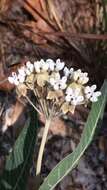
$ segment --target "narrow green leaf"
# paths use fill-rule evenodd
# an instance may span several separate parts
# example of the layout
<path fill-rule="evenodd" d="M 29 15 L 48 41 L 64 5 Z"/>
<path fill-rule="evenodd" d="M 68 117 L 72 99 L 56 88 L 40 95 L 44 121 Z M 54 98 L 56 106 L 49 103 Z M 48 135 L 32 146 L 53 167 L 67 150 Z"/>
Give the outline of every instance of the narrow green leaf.
<path fill-rule="evenodd" d="M 13 151 L 11 152 L 6 161 L 5 169 L 2 177 L 1 178 L 0 185 L 0 189 L 3 190 L 25 190 L 26 188 L 27 183 L 27 179 L 29 172 L 30 166 L 31 168 L 32 157 L 34 149 L 36 137 L 37 121 L 37 116 L 35 112 L 33 110 L 31 113 L 31 119 L 28 119 L 21 133 L 16 141 Z"/>
<path fill-rule="evenodd" d="M 86 123 L 84 129 L 80 142 L 76 149 L 70 154 L 61 161 L 60 162 L 52 171 L 45 180 L 43 184 L 40 186 L 39 190 L 50 190 L 54 189 L 55 186 L 71 171 L 78 163 L 78 162 L 83 154 L 90 143 L 93 137 L 98 121 L 104 112 L 104 108 L 106 103 L 107 97 L 107 81 L 105 81 L 101 89 L 102 93 L 101 97 L 99 97 L 99 101 L 95 103 L 93 103 L 92 108 L 89 115 Z"/>

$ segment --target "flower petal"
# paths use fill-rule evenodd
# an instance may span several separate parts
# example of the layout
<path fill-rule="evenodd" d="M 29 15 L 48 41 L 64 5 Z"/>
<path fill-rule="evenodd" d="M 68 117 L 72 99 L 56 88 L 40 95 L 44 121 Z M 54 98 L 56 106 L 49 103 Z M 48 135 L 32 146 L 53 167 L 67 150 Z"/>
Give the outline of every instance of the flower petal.
<path fill-rule="evenodd" d="M 18 69 L 18 73 L 23 76 L 26 76 L 25 67 L 24 66 Z"/>
<path fill-rule="evenodd" d="M 64 69 L 64 74 L 67 78 L 69 75 L 70 71 L 66 66 Z"/>
<path fill-rule="evenodd" d="M 8 77 L 8 81 L 12 84 L 14 84 L 14 78 L 10 76 Z"/>
<path fill-rule="evenodd" d="M 84 98 L 83 96 L 78 96 L 77 99 L 78 103 L 83 102 Z"/>
<path fill-rule="evenodd" d="M 91 91 L 95 92 L 94 91 L 96 90 L 97 86 L 96 85 L 92 85 L 91 87 Z"/>
<path fill-rule="evenodd" d="M 98 97 L 101 96 L 101 92 L 100 91 L 96 91 L 95 93 L 94 91 L 94 96 Z"/>
<path fill-rule="evenodd" d="M 74 81 L 77 81 L 81 73 L 81 69 L 76 70 L 78 71 L 74 71 L 73 76 Z"/>
<path fill-rule="evenodd" d="M 41 65 L 39 61 L 35 61 L 34 64 L 35 71 L 38 73 L 40 73 L 40 71 Z"/>
<path fill-rule="evenodd" d="M 60 89 L 64 90 L 67 86 L 66 82 L 65 84 L 60 84 Z"/>
<path fill-rule="evenodd" d="M 17 87 L 19 84 L 19 83 L 18 79 L 16 79 L 15 78 L 14 83 Z"/>
<path fill-rule="evenodd" d="M 92 96 L 90 99 L 91 102 L 97 102 L 98 100 L 99 99 L 95 96 Z"/>
<path fill-rule="evenodd" d="M 31 73 L 31 72 L 27 67 L 25 71 L 26 73 L 26 75 L 30 75 Z"/>
<path fill-rule="evenodd" d="M 53 87 L 54 87 L 54 90 L 59 90 L 60 88 L 59 84 L 57 83 L 55 83 Z"/>
<path fill-rule="evenodd" d="M 49 68 L 52 72 L 53 71 L 55 67 L 55 63 L 52 59 L 48 59 L 47 58 L 46 63 L 49 64 Z"/>
<path fill-rule="evenodd" d="M 60 61 L 60 59 L 57 59 L 56 62 L 56 71 L 59 71 L 63 69 L 65 64 L 65 63 Z"/>
<path fill-rule="evenodd" d="M 67 77 L 66 76 L 62 77 L 63 78 L 59 81 L 60 87 L 61 89 L 65 89 L 67 85 L 66 83 L 67 79 Z"/>
<path fill-rule="evenodd" d="M 18 74 L 18 79 L 20 83 L 23 83 L 25 80 L 25 76 Z"/>
<path fill-rule="evenodd" d="M 50 78 L 49 81 L 51 85 L 54 85 L 55 83 L 55 79 L 54 78 Z"/>
<path fill-rule="evenodd" d="M 65 76 L 63 76 L 61 80 L 63 84 L 64 83 L 67 81 L 67 77 Z"/>
<path fill-rule="evenodd" d="M 91 88 L 88 86 L 87 85 L 84 89 L 84 93 L 87 94 L 91 92 Z"/>
<path fill-rule="evenodd" d="M 34 68 L 34 66 L 29 60 L 26 64 L 27 69 L 31 70 L 29 71 L 32 72 L 33 72 Z"/>
<path fill-rule="evenodd" d="M 15 84 L 17 86 L 19 83 L 18 77 L 16 73 L 14 72 L 12 72 L 12 76 L 8 77 L 8 79 L 11 84 Z"/>
<path fill-rule="evenodd" d="M 67 96 L 68 95 L 71 95 L 73 92 L 72 88 L 68 87 L 66 91 Z"/>
<path fill-rule="evenodd" d="M 72 96 L 69 95 L 65 96 L 65 98 L 66 102 L 70 102 L 71 101 L 71 97 Z"/>

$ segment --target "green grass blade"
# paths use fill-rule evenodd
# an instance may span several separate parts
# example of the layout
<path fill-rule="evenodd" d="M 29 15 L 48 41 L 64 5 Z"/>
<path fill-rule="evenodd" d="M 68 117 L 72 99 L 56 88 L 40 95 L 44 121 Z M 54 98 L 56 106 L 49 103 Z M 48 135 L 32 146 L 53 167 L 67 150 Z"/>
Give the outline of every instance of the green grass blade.
<path fill-rule="evenodd" d="M 78 163 L 81 157 L 84 153 L 91 141 L 93 137 L 95 130 L 97 126 L 97 124 L 100 118 L 104 112 L 104 110 L 107 98 L 107 81 L 105 81 L 101 89 L 102 93 L 101 97 L 99 97 L 99 101 L 95 103 L 93 103 L 92 108 L 89 115 L 86 123 L 85 126 L 80 142 L 75 150 L 61 161 L 60 162 L 52 171 L 45 180 L 43 184 L 40 186 L 39 190 L 50 190 L 54 189 L 55 186 L 71 171 Z"/>
<path fill-rule="evenodd" d="M 0 189 L 5 190 L 24 190 L 26 189 L 27 179 L 31 165 L 32 159 L 35 143 L 36 136 L 37 122 L 37 116 L 35 112 L 33 110 L 31 114 L 31 119 L 28 119 L 28 120 L 21 133 L 16 141 L 14 148 L 12 152 L 8 157 L 6 161 L 5 169 L 2 177 L 0 183 Z"/>

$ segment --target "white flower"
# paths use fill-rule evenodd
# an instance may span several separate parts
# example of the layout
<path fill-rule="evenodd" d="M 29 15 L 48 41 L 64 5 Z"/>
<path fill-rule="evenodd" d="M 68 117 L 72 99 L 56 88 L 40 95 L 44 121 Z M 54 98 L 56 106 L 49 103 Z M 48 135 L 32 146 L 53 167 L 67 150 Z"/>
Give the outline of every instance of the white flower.
<path fill-rule="evenodd" d="M 26 68 L 26 75 L 30 75 L 31 74 L 30 70 Z"/>
<path fill-rule="evenodd" d="M 49 63 L 44 61 L 43 59 L 40 60 L 41 68 L 43 71 L 47 71 L 49 67 Z"/>
<path fill-rule="evenodd" d="M 68 102 L 70 102 L 71 101 L 72 95 L 69 94 L 65 96 L 65 100 Z"/>
<path fill-rule="evenodd" d="M 81 73 L 79 78 L 78 81 L 79 84 L 86 84 L 89 80 L 88 73 L 84 72 L 85 73 Z"/>
<path fill-rule="evenodd" d="M 18 74 L 18 77 L 17 75 L 19 83 L 23 83 L 25 80 L 25 76 L 20 74 Z"/>
<path fill-rule="evenodd" d="M 39 73 L 42 71 L 47 71 L 49 68 L 49 63 L 44 61 L 42 58 L 40 61 L 38 61 L 34 62 L 34 67 L 36 72 Z"/>
<path fill-rule="evenodd" d="M 51 59 L 47 59 L 46 62 L 49 66 L 49 70 L 52 71 L 54 71 L 55 66 L 55 62 Z"/>
<path fill-rule="evenodd" d="M 76 87 L 69 87 L 67 88 L 66 93 L 67 95 L 71 95 L 75 93 L 76 96 L 79 95 L 79 94 L 81 90 L 81 89 L 75 86 Z"/>
<path fill-rule="evenodd" d="M 29 75 L 33 72 L 34 68 L 34 66 L 29 60 L 26 64 L 26 68 L 25 71 L 27 75 Z"/>
<path fill-rule="evenodd" d="M 34 64 L 35 71 L 38 73 L 40 73 L 41 69 L 41 66 L 40 61 L 35 61 Z"/>
<path fill-rule="evenodd" d="M 47 59 L 46 62 L 47 63 L 49 64 L 49 70 L 52 71 L 57 71 L 57 72 L 63 69 L 65 64 L 65 63 L 60 61 L 60 59 L 57 59 L 55 63 L 52 59 Z"/>
<path fill-rule="evenodd" d="M 8 77 L 8 80 L 11 84 L 15 84 L 16 86 L 19 85 L 19 82 L 17 74 L 14 72 L 12 72 L 12 76 Z"/>
<path fill-rule="evenodd" d="M 50 83 L 53 87 L 55 91 L 56 90 L 62 89 L 62 90 L 66 88 L 67 84 L 66 85 L 67 77 L 63 76 L 65 77 L 60 78 L 60 75 L 55 76 L 57 77 L 50 78 Z"/>
<path fill-rule="evenodd" d="M 85 95 L 86 99 L 90 99 L 91 102 L 95 102 L 99 99 L 98 98 L 101 94 L 101 92 L 100 91 L 96 91 L 95 93 L 95 91 L 97 87 L 96 85 L 92 85 L 90 88 L 90 86 L 86 86 L 84 90 Z"/>
<path fill-rule="evenodd" d="M 23 65 L 23 67 L 20 67 L 18 70 L 18 74 L 24 76 L 26 76 L 26 69 Z"/>
<path fill-rule="evenodd" d="M 74 81 L 78 82 L 80 84 L 86 84 L 89 80 L 88 73 L 86 72 L 83 73 L 83 71 L 82 73 L 80 69 L 76 70 L 78 71 L 74 71 L 73 76 Z"/>
<path fill-rule="evenodd" d="M 79 105 L 84 101 L 84 97 L 81 95 L 80 94 L 80 89 L 78 88 L 72 88 L 68 87 L 66 91 L 67 96 L 66 94 L 65 99 L 68 103 L 69 102 L 73 105 L 75 105 L 73 106 Z"/>
<path fill-rule="evenodd" d="M 34 66 L 29 60 L 26 64 L 26 66 L 32 73 L 34 69 Z"/>
<path fill-rule="evenodd" d="M 72 68 L 68 69 L 66 66 L 64 69 L 64 74 L 67 78 L 70 74 L 70 77 L 72 77 L 74 69 Z"/>
<path fill-rule="evenodd" d="M 55 82 L 60 80 L 60 74 L 57 72 L 51 75 L 49 81 L 52 86 L 54 86 Z"/>
<path fill-rule="evenodd" d="M 26 68 L 24 66 L 18 69 L 18 75 L 17 76 L 19 83 L 23 83 L 25 81 L 26 73 Z"/>
<path fill-rule="evenodd" d="M 76 70 L 78 71 L 74 71 L 73 76 L 74 81 L 77 81 L 80 76 L 81 72 L 81 69 Z"/>
<path fill-rule="evenodd" d="M 71 101 L 71 104 L 77 106 L 75 105 L 79 105 L 83 102 L 84 98 L 85 97 L 78 95 L 80 96 L 74 96 Z"/>
<path fill-rule="evenodd" d="M 58 71 L 62 70 L 64 67 L 65 63 L 60 61 L 60 59 L 57 59 L 56 62 L 55 66 L 55 70 Z"/>
<path fill-rule="evenodd" d="M 89 99 L 96 89 L 98 87 L 96 85 L 92 85 L 90 88 L 90 86 L 86 86 L 84 90 L 85 95 L 87 99 Z"/>

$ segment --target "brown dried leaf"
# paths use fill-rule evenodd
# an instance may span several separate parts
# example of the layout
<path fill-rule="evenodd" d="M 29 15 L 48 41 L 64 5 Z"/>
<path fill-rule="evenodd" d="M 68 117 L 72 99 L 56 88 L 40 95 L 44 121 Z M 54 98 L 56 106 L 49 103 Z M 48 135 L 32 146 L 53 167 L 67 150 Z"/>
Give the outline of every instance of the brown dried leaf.
<path fill-rule="evenodd" d="M 3 62 L 1 60 L 0 65 L 0 90 L 7 91 L 9 91 L 14 88 L 14 85 L 8 82 L 8 77 L 9 73 L 10 73 L 8 69 L 7 68 L 5 73 Z"/>
<path fill-rule="evenodd" d="M 4 133 L 10 126 L 11 128 L 13 124 L 14 125 L 22 113 L 24 109 L 24 105 L 18 101 L 16 101 L 15 105 L 11 105 L 11 107 L 10 107 L 6 110 L 5 115 L 3 119 L 3 123 L 2 130 Z"/>

